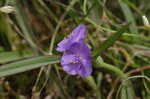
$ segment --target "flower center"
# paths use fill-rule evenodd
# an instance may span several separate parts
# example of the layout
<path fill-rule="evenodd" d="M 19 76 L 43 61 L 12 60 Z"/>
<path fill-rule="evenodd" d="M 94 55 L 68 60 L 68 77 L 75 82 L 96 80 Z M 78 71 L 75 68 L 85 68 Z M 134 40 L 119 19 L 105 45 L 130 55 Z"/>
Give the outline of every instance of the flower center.
<path fill-rule="evenodd" d="M 81 63 L 81 61 L 82 57 L 78 55 L 74 55 L 74 59 L 69 63 L 76 64 Z"/>

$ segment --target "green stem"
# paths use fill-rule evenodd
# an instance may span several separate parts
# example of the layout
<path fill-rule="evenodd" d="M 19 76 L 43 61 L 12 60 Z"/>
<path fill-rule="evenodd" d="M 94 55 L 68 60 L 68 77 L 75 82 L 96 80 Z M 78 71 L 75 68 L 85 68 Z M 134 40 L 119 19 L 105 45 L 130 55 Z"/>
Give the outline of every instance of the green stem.
<path fill-rule="evenodd" d="M 88 77 L 82 79 L 93 89 L 97 96 L 97 99 L 103 99 L 101 97 L 101 93 L 98 86 L 97 85 L 93 77 L 92 76 L 88 76 Z"/>
<path fill-rule="evenodd" d="M 87 14 L 87 10 L 86 3 L 87 5 L 87 0 L 84 0 L 83 7 L 83 11 L 85 16 Z"/>
<path fill-rule="evenodd" d="M 127 79 L 127 77 L 120 69 L 115 66 L 108 64 L 104 62 L 103 61 L 101 57 L 99 56 L 96 61 L 98 66 L 98 67 L 106 69 L 111 71 L 115 73 L 118 77 L 122 79 L 122 80 Z"/>

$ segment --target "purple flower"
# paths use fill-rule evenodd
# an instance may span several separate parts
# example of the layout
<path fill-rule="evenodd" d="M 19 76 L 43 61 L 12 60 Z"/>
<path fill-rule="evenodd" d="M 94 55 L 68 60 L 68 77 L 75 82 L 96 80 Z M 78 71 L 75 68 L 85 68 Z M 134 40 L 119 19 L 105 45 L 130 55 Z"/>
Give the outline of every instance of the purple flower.
<path fill-rule="evenodd" d="M 76 42 L 83 41 L 85 37 L 85 35 L 87 31 L 86 27 L 84 27 L 86 26 L 82 24 L 80 25 L 72 31 L 69 37 L 67 38 L 66 38 L 59 43 L 58 44 L 58 48 L 56 50 L 60 52 L 67 51 L 65 50 L 69 49 L 72 44 Z"/>
<path fill-rule="evenodd" d="M 68 74 L 73 75 L 79 74 L 81 77 L 85 77 L 90 75 L 92 71 L 91 58 L 90 53 L 91 55 L 91 52 L 86 44 L 82 41 L 80 41 L 80 42 L 72 44 L 69 50 L 65 52 L 61 59 L 61 65 L 63 66 L 64 72 L 65 70 Z"/>
<path fill-rule="evenodd" d="M 78 27 L 73 30 L 70 36 L 71 37 L 66 38 L 58 44 L 58 46 L 57 51 L 64 52 L 65 52 L 61 59 L 61 64 L 63 68 L 64 71 L 71 75 L 77 75 L 77 74 L 81 76 L 81 77 L 85 77 L 89 76 L 92 72 L 91 56 L 91 52 L 86 43 L 84 42 L 85 36 L 86 31 L 87 31 L 85 26 L 83 25 L 79 25 Z"/>

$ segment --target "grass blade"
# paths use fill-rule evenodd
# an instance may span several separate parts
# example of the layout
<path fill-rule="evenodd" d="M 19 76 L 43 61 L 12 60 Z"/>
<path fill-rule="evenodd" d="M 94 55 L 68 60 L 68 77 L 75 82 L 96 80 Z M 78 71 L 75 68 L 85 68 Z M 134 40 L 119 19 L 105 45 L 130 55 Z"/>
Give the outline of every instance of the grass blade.
<path fill-rule="evenodd" d="M 18 24 L 24 36 L 24 37 L 28 42 L 32 48 L 35 52 L 37 54 L 38 51 L 37 50 L 38 48 L 34 41 L 34 35 L 30 25 L 28 21 L 27 22 L 28 18 L 28 17 L 23 10 L 24 10 L 22 7 L 22 3 L 25 3 L 23 2 L 18 1 L 20 0 L 15 0 L 16 4 L 15 5 L 16 11 L 15 12 L 15 16 Z"/>
<path fill-rule="evenodd" d="M 121 0 L 119 0 L 119 3 L 121 7 L 127 22 L 129 23 L 129 28 L 131 33 L 138 33 L 137 27 L 136 26 L 136 22 L 132 13 L 130 9 L 126 3 L 125 3 Z"/>
<path fill-rule="evenodd" d="M 121 99 L 134 99 L 135 97 L 135 96 L 132 84 L 129 84 L 132 82 L 129 81 L 127 82 L 126 82 L 123 86 L 121 90 Z"/>
<path fill-rule="evenodd" d="M 40 57 L 36 57 L 28 59 L 23 60 L 8 64 L 2 65 L 0 68 L 0 77 L 6 76 L 19 73 L 22 72 L 27 71 L 41 67 L 45 65 L 58 63 L 59 61 L 59 57 L 57 56 L 38 56 Z"/>
<path fill-rule="evenodd" d="M 31 51 L 26 51 L 28 50 L 24 51 L 17 51 L 5 52 L 1 52 L 0 55 L 0 64 L 1 64 L 12 61 L 18 60 L 24 58 L 30 57 L 34 55 L 33 54 Z"/>

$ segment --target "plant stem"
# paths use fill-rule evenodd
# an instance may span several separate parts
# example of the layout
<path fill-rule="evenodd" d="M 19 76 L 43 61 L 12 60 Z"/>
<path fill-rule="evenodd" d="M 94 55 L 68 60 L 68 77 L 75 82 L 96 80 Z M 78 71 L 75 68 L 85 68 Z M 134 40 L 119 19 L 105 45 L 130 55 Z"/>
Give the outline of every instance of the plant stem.
<path fill-rule="evenodd" d="M 101 57 L 99 56 L 96 61 L 96 62 L 98 66 L 97 67 L 103 68 L 111 71 L 115 73 L 118 77 L 122 79 L 122 80 L 127 79 L 127 77 L 120 69 L 115 66 L 108 64 L 104 62 L 103 61 Z"/>

